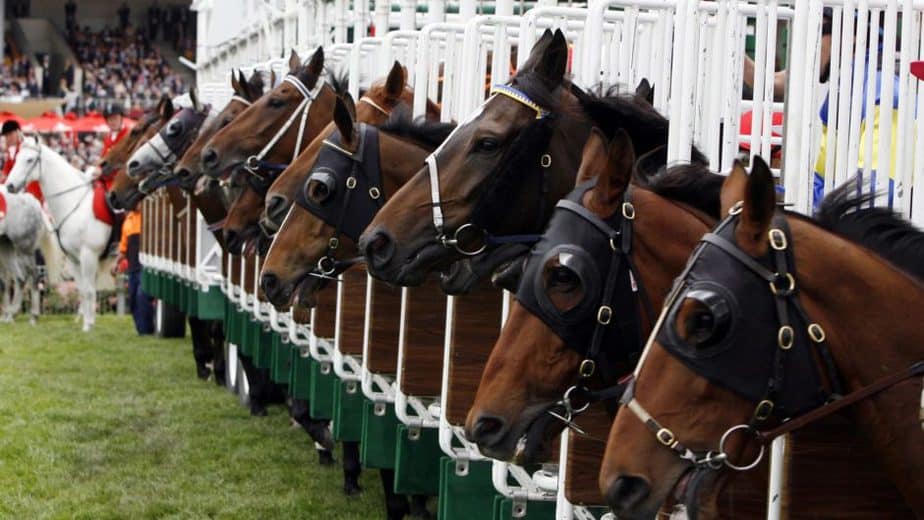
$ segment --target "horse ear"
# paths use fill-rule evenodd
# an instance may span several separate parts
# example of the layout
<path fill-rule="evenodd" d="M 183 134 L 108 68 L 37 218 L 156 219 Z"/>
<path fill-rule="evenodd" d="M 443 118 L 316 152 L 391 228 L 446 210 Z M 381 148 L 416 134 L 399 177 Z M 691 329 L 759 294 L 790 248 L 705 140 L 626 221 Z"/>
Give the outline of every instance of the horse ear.
<path fill-rule="evenodd" d="M 578 171 L 576 181 L 576 186 L 599 176 L 606 161 L 607 149 L 606 139 L 602 131 L 594 126 L 583 148 L 582 155 L 582 159 Z"/>
<path fill-rule="evenodd" d="M 643 78 L 640 82 L 636 88 L 635 93 L 636 98 L 645 101 L 649 104 L 653 105 L 654 97 L 654 87 L 648 82 L 647 78 Z"/>
<path fill-rule="evenodd" d="M 246 99 L 250 100 L 254 99 L 249 85 L 248 84 L 242 71 L 238 70 L 239 77 L 238 81 L 240 88 L 239 94 Z"/>
<path fill-rule="evenodd" d="M 720 207 L 722 216 L 726 215 L 733 206 L 744 199 L 746 185 L 748 176 L 743 163 L 739 160 L 735 160 L 731 170 L 722 185 L 720 196 Z"/>
<path fill-rule="evenodd" d="M 270 83 L 269 88 L 274 88 L 276 84 L 276 71 L 273 69 L 271 69 L 270 74 Z"/>
<path fill-rule="evenodd" d="M 347 92 L 341 96 L 343 102 L 346 107 L 351 115 L 352 119 L 355 120 L 356 118 L 356 110 L 355 103 L 351 95 Z"/>
<path fill-rule="evenodd" d="M 752 248 L 751 253 L 761 254 L 768 243 L 765 238 L 776 209 L 776 192 L 773 175 L 767 163 L 760 156 L 755 156 L 750 174 L 747 178 L 740 223 L 736 232 L 736 237 L 741 245 L 749 244 Z"/>
<path fill-rule="evenodd" d="M 386 81 L 385 88 L 386 94 L 389 100 L 394 100 L 399 98 L 405 89 L 407 80 L 407 73 L 398 61 L 396 59 Z"/>
<path fill-rule="evenodd" d="M 263 76 L 256 68 L 252 73 L 250 79 L 242 82 L 242 84 L 246 87 L 248 94 L 252 97 L 249 99 L 255 99 L 261 95 L 264 88 Z M 243 73 L 240 74 L 243 80 Z"/>
<path fill-rule="evenodd" d="M 289 73 L 293 75 L 301 64 L 301 61 L 295 49 L 292 49 L 290 53 L 289 64 L 288 62 L 289 68 Z"/>
<path fill-rule="evenodd" d="M 321 74 L 323 70 L 324 62 L 324 54 L 323 47 L 319 46 L 312 56 L 307 67 L 309 73 L 317 76 Z"/>
<path fill-rule="evenodd" d="M 533 46 L 528 57 L 520 68 L 519 71 L 535 70 L 543 58 L 543 56 L 551 41 L 553 36 L 553 32 L 547 28 Z"/>
<path fill-rule="evenodd" d="M 347 106 L 342 99 L 338 97 L 336 101 L 334 112 L 334 122 L 340 132 L 341 138 L 344 143 L 350 143 L 353 138 L 353 134 L 354 122 Z"/>
<path fill-rule="evenodd" d="M 199 99 L 198 98 L 198 89 L 194 86 L 190 88 L 189 94 L 192 102 L 194 110 L 201 112 L 203 109 Z"/>
<path fill-rule="evenodd" d="M 168 96 L 164 96 L 160 105 L 158 108 L 158 112 L 162 121 L 169 120 L 173 115 L 175 108 L 172 101 Z"/>
<path fill-rule="evenodd" d="M 235 94 L 239 94 L 242 92 L 241 83 L 239 76 L 242 73 L 238 70 L 232 70 L 231 75 L 231 85 L 233 90 Z"/>
<path fill-rule="evenodd" d="M 594 193 L 599 203 L 605 207 L 612 207 L 618 199 L 622 197 L 631 181 L 636 157 L 632 142 L 628 134 L 620 127 L 609 144 L 603 174 L 599 178 Z"/>
<path fill-rule="evenodd" d="M 568 58 L 568 44 L 564 35 L 560 30 L 556 30 L 545 51 L 541 59 L 537 64 L 535 69 L 543 79 L 549 88 L 553 88 L 559 86 L 564 80 Z"/>
<path fill-rule="evenodd" d="M 514 260 L 505 266 L 493 273 L 491 279 L 492 285 L 498 288 L 504 289 L 513 293 L 517 291 L 524 269 L 527 256 L 525 255 Z"/>

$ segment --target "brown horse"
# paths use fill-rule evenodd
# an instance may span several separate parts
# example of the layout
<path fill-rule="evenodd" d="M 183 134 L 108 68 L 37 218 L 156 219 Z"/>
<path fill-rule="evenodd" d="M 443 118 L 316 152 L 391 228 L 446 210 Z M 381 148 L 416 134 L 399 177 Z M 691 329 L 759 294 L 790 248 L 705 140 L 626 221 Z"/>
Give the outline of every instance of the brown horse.
<path fill-rule="evenodd" d="M 533 462 L 548 456 L 548 442 L 562 430 L 564 423 L 554 420 L 550 410 L 562 415 L 568 412 L 558 409 L 566 390 L 572 386 L 602 388 L 616 385 L 618 379 L 631 371 L 650 328 L 649 304 L 660 308 L 662 298 L 700 237 L 714 224 L 716 218 L 657 193 L 661 186 L 682 175 L 690 182 L 721 182 L 721 178 L 695 166 L 673 171 L 659 185 L 646 188 L 635 186 L 627 196 L 636 158 L 627 134 L 619 130 L 609 147 L 603 134 L 595 128 L 584 147 L 582 163 L 577 177 L 578 189 L 568 196 L 615 231 L 629 233 L 632 242 L 616 253 L 609 248 L 609 237 L 598 232 L 590 220 L 581 220 L 569 208 L 558 207 L 543 238 L 526 259 L 525 266 L 512 266 L 508 272 L 525 268 L 526 275 L 510 288 L 517 296 L 485 368 L 478 393 L 466 423 L 467 436 L 478 444 L 482 453 L 497 458 Z M 586 237 L 589 252 L 602 243 L 602 264 L 572 249 L 586 242 L 575 237 Z M 614 316 L 608 326 L 597 322 L 598 308 L 609 306 Z M 580 378 L 581 362 L 585 359 L 600 368 Z M 601 294 L 610 279 L 616 280 L 612 294 Z M 525 438 L 525 451 L 516 452 L 519 439 Z M 624 207 L 631 208 L 633 219 L 626 219 Z M 589 353 L 594 340 L 601 351 Z M 618 268 L 610 264 L 615 254 Z"/>
<path fill-rule="evenodd" d="M 777 209 L 772 175 L 764 162 L 757 159 L 750 176 L 737 164 L 721 188 L 721 205 L 730 216 L 702 241 L 668 299 L 664 311 L 635 372 L 635 380 L 612 427 L 600 477 L 601 489 L 620 518 L 651 518 L 673 493 L 682 495 L 699 473 L 714 474 L 729 467 L 743 469 L 761 456 L 769 439 L 848 406 L 845 416 L 863 436 L 914 514 L 924 516 L 924 433 L 919 415 L 924 353 L 924 329 L 914 315 L 924 302 L 922 233 L 884 209 L 858 210 L 863 201 L 849 199 L 854 186 L 842 188 L 827 209 L 827 218 L 817 222 Z M 908 368 L 917 363 L 917 374 Z"/>
<path fill-rule="evenodd" d="M 265 183 L 249 178 L 240 195 L 229 210 L 224 226 L 227 243 L 234 250 L 238 250 L 250 241 L 256 239 L 255 246 L 264 255 L 270 243 L 270 235 L 275 232 L 288 211 L 297 186 L 303 183 L 309 172 L 323 141 L 335 131 L 336 125 L 328 124 L 295 161 L 273 180 L 268 190 L 264 188 Z M 414 90 L 407 88 L 407 74 L 404 68 L 396 61 L 387 77 L 374 83 L 360 98 L 358 105 L 354 106 L 347 93 L 343 98 L 358 122 L 380 127 L 398 106 L 411 107 L 413 100 Z M 273 221 L 264 217 L 264 201 L 271 201 L 272 213 L 279 221 Z M 433 120 L 439 119 L 438 109 L 431 101 L 428 105 L 427 118 Z"/>
<path fill-rule="evenodd" d="M 103 159 L 101 163 L 101 168 L 108 168 L 112 171 L 118 170 L 107 195 L 107 201 L 112 209 L 131 209 L 145 196 L 138 188 L 138 181 L 129 177 L 126 168 L 127 161 L 139 146 L 146 142 L 159 132 L 162 127 L 173 117 L 175 110 L 171 99 L 164 97 L 153 112 L 145 116 L 132 130 L 130 134 L 114 145 Z"/>
<path fill-rule="evenodd" d="M 626 129 L 638 153 L 645 154 L 667 142 L 668 122 L 645 101 L 645 91 L 639 96 L 591 96 L 564 80 L 568 48 L 563 33 L 546 31 L 510 84 L 495 87 L 493 96 L 432 155 L 423 169 L 385 205 L 362 237 L 360 247 L 366 257 L 370 273 L 383 280 L 402 285 L 418 285 L 429 272 L 442 269 L 462 258 L 470 259 L 469 275 L 482 278 L 524 251 L 544 227 L 556 202 L 573 188 L 582 146 L 593 125 L 589 117 L 602 104 L 611 115 L 606 121 L 596 123 L 610 136 L 618 126 Z M 456 294 L 476 285 L 450 270 L 442 282 L 445 291 Z"/>
<path fill-rule="evenodd" d="M 409 118 L 393 117 L 379 129 L 355 121 L 346 104 L 338 100 L 334 115 L 335 131 L 310 151 L 316 160 L 307 167 L 308 173 L 282 226 L 276 235 L 263 267 L 261 285 L 270 301 L 279 308 L 286 308 L 297 295 L 301 305 L 315 306 L 317 291 L 325 285 L 327 280 L 354 264 L 359 253 L 356 240 L 390 192 L 394 193 L 413 175 L 421 161 L 438 146 L 455 125 L 424 122 L 412 123 Z"/>
<path fill-rule="evenodd" d="M 322 142 L 336 130 L 336 126 L 330 123 L 298 158 L 272 184 L 265 197 L 265 209 L 259 223 L 267 233 L 275 233 L 288 212 L 297 189 L 302 185 L 309 172 L 310 166 L 315 161 Z M 411 107 L 413 101 L 414 91 L 407 86 L 407 72 L 396 60 L 386 79 L 376 81 L 361 97 L 355 108 L 355 120 L 375 126 L 381 126 L 399 106 Z M 427 105 L 426 120 L 439 121 L 439 107 L 428 99 Z"/>
<path fill-rule="evenodd" d="M 131 129 L 127 135 L 110 148 L 108 152 L 101 159 L 99 165 L 102 175 L 109 175 L 114 172 L 124 170 L 129 158 L 139 144 L 145 141 L 156 133 L 160 126 L 152 131 L 152 126 L 160 124 L 172 117 L 174 111 L 174 107 L 171 99 L 165 95 L 160 100 L 154 110 L 144 115 L 138 123 Z"/>
<path fill-rule="evenodd" d="M 257 175 L 263 173 L 273 165 L 289 164 L 311 140 L 305 136 L 315 136 L 330 120 L 336 96 L 334 89 L 327 83 L 319 81 L 323 71 L 324 57 L 323 49 L 319 47 L 306 65 L 302 65 L 298 54 L 292 51 L 289 61 L 289 72 L 279 85 L 255 101 L 226 126 L 216 133 L 201 152 L 201 163 L 204 174 L 214 177 L 221 177 L 244 165 Z"/>

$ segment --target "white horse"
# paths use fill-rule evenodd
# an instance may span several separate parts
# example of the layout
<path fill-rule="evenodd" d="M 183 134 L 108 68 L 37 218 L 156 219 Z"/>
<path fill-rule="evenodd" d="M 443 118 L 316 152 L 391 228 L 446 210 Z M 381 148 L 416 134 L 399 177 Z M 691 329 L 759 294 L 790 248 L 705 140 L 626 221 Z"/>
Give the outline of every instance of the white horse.
<path fill-rule="evenodd" d="M 12 322 L 22 307 L 23 294 L 27 286 L 31 291 L 31 302 L 30 323 L 34 323 L 40 313 L 40 275 L 35 254 L 38 248 L 45 257 L 49 280 L 58 278 L 60 255 L 50 236 L 50 225 L 46 221 L 39 202 L 30 194 L 10 194 L 4 185 L 0 185 L 0 280 L 3 284 L 3 310 L 0 322 Z"/>
<path fill-rule="evenodd" d="M 80 296 L 79 314 L 83 319 L 83 331 L 90 331 L 95 322 L 96 279 L 101 257 L 107 245 L 112 227 L 96 219 L 93 213 L 93 189 L 92 180 L 79 170 L 70 165 L 67 161 L 52 149 L 44 145 L 36 138 L 28 138 L 22 143 L 13 168 L 7 179 L 7 187 L 12 193 L 21 190 L 29 181 L 39 181 L 54 223 L 54 231 L 61 248 L 76 268 L 72 270 L 75 276 Z"/>

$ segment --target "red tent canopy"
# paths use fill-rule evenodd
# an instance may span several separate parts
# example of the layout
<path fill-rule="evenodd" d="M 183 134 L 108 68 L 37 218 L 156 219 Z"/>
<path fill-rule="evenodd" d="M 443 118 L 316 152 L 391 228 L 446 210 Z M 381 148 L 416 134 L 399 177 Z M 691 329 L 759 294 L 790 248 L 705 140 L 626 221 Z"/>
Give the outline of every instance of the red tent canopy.
<path fill-rule="evenodd" d="M 38 132 L 42 133 L 53 132 L 71 132 L 73 129 L 67 120 L 63 118 L 54 112 L 45 112 L 39 117 L 28 120 L 23 126 L 23 130 L 27 132 Z"/>
<path fill-rule="evenodd" d="M 76 132 L 85 132 L 104 133 L 110 130 L 104 118 L 98 114 L 94 113 L 88 113 L 87 115 L 67 122 Z M 135 120 L 123 117 L 124 124 L 130 128 L 136 124 Z"/>
<path fill-rule="evenodd" d="M 21 126 L 25 126 L 26 122 L 23 118 L 11 112 L 7 111 L 0 111 L 0 124 L 9 120 L 16 120 Z"/>

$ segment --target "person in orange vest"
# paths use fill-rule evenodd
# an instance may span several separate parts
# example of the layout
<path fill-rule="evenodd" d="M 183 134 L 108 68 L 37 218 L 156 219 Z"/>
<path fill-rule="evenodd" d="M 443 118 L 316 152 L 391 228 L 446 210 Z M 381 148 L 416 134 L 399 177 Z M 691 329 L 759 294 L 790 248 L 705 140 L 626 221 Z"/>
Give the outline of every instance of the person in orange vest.
<path fill-rule="evenodd" d="M 2 179 L 0 179 L 0 183 L 4 183 L 9 173 L 13 168 L 23 140 L 23 134 L 20 124 L 15 120 L 11 119 L 4 122 L 0 130 L 0 134 L 4 137 L 6 144 L 6 148 L 3 159 Z M 25 186 L 25 191 L 33 195 L 40 203 L 44 202 L 43 196 L 40 185 L 38 181 L 32 181 Z"/>
<path fill-rule="evenodd" d="M 139 259 L 140 238 L 142 219 L 142 214 L 137 209 L 127 212 L 122 228 L 122 234 L 119 246 L 119 253 L 113 268 L 113 275 L 116 271 L 128 274 L 128 287 L 129 305 L 138 335 L 149 335 L 154 333 L 154 309 L 151 297 L 143 292 L 140 281 L 141 277 L 141 265 Z"/>

